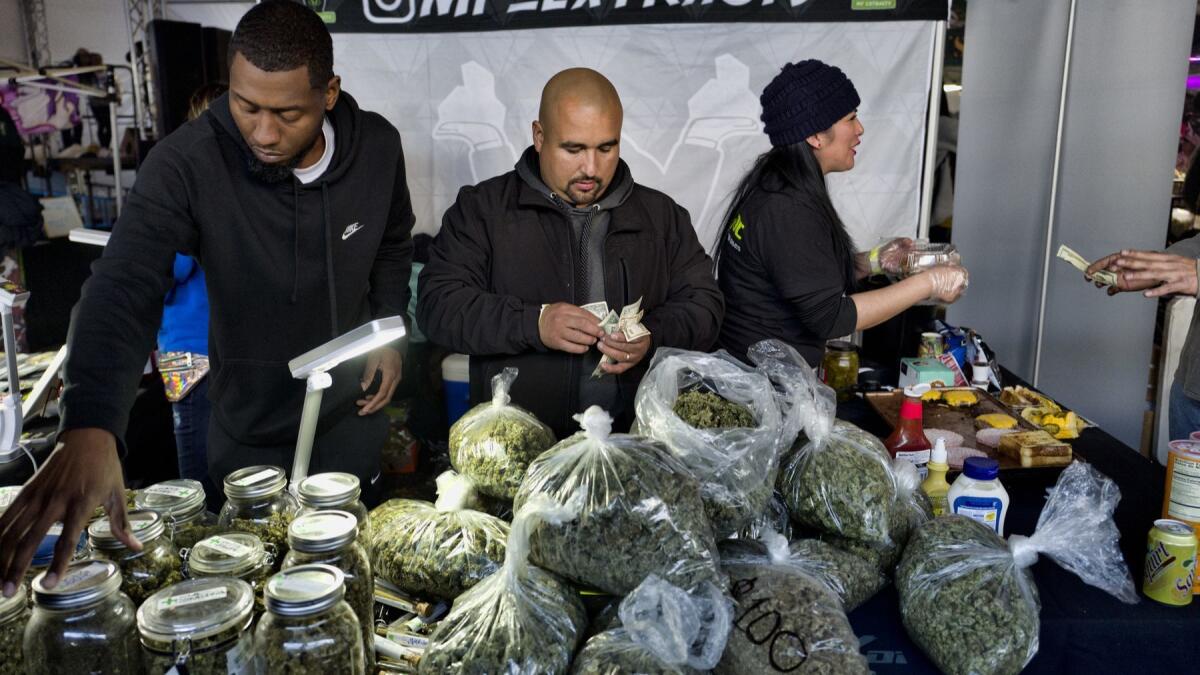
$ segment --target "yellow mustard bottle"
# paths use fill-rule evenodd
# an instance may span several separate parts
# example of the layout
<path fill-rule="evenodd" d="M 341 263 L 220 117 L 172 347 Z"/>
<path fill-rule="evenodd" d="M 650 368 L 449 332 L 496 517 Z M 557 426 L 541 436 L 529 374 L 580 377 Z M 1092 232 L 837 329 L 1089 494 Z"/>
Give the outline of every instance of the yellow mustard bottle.
<path fill-rule="evenodd" d="M 945 515 L 949 512 L 947 497 L 950 486 L 946 479 L 946 475 L 948 471 L 947 456 L 944 439 L 938 437 L 931 452 L 930 460 L 927 466 L 928 475 L 921 485 L 921 489 L 929 498 L 932 503 L 933 513 L 936 518 Z"/>

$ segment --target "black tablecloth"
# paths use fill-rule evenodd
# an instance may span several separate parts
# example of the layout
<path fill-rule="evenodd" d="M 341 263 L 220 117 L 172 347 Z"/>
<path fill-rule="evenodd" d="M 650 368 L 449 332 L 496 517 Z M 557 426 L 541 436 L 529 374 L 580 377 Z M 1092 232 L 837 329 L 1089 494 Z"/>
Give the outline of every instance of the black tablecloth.
<path fill-rule="evenodd" d="M 1042 557 L 1032 568 L 1042 603 L 1039 651 L 1025 673 L 1138 673 L 1149 668 L 1200 673 L 1200 652 L 1193 643 L 1200 628 L 1200 601 L 1183 608 L 1165 606 L 1143 597 L 1137 605 L 1124 604 Z M 1098 428 L 1090 428 L 1072 443 L 1077 456 L 1117 482 L 1123 496 L 1113 517 L 1121 534 L 1121 547 L 1140 593 L 1147 536 L 1154 520 L 1160 517 L 1164 486 L 1164 469 Z M 938 672 L 903 629 L 895 588 L 890 586 L 849 615 L 873 670 L 878 673 L 909 673 Z M 1003 470 L 1000 478 L 1010 496 L 1010 510 L 1006 522 L 1006 534 L 1032 534 L 1048 488 L 1055 484 L 1060 471 L 1055 469 Z M 861 398 L 839 405 L 838 416 L 882 437 L 891 432 L 886 423 Z"/>

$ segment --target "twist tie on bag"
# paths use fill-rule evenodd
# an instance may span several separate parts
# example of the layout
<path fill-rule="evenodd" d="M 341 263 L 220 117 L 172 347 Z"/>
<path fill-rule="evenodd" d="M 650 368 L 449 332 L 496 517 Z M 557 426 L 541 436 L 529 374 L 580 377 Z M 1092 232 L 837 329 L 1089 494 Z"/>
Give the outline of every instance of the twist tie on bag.
<path fill-rule="evenodd" d="M 518 375 L 518 369 L 511 367 L 505 367 L 503 371 L 492 378 L 492 398 L 491 403 L 493 407 L 497 408 L 509 405 L 511 398 L 509 392 Z"/>
<path fill-rule="evenodd" d="M 476 494 L 474 481 L 468 477 L 452 470 L 448 470 L 439 475 L 435 480 L 438 495 L 434 505 L 436 509 L 441 512 L 460 511 L 466 509 L 476 499 Z"/>
<path fill-rule="evenodd" d="M 621 602 L 618 612 L 623 627 L 632 641 L 648 651 L 665 664 L 675 666 L 686 665 L 699 670 L 710 670 L 716 667 L 724 650 L 731 627 L 731 612 L 729 603 L 717 588 L 707 581 L 691 594 L 651 574 Z"/>
<path fill-rule="evenodd" d="M 1038 552 L 1035 543 L 1028 537 L 1014 534 L 1007 538 L 1010 553 L 1011 553 L 1018 568 L 1026 568 L 1032 566 L 1038 560 Z"/>
<path fill-rule="evenodd" d="M 785 565 L 789 564 L 790 558 L 789 541 L 781 534 L 771 530 L 764 530 L 760 536 L 760 540 L 766 548 L 769 561 L 774 565 Z"/>
<path fill-rule="evenodd" d="M 578 422 L 586 435 L 590 438 L 602 443 L 606 442 L 611 434 L 613 419 L 608 413 L 598 406 L 593 405 L 582 413 L 573 415 L 573 419 Z"/>

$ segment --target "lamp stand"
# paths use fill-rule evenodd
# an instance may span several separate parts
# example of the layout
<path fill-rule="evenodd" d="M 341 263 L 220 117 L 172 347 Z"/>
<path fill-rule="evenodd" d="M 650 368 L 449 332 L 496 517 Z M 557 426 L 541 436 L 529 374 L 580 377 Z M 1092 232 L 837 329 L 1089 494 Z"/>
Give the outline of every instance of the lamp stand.
<path fill-rule="evenodd" d="M 291 490 L 297 490 L 300 482 L 307 477 L 324 390 L 331 386 L 333 378 L 326 372 L 313 372 L 306 379 L 306 394 L 304 400 L 291 476 Z"/>
<path fill-rule="evenodd" d="M 8 371 L 9 393 L 0 402 L 0 463 L 10 462 L 21 455 L 20 442 L 23 424 L 22 408 L 20 404 L 20 389 L 17 359 L 17 352 L 12 305 L 0 302 L 0 320 L 3 326 L 3 337 L 6 363 Z"/>

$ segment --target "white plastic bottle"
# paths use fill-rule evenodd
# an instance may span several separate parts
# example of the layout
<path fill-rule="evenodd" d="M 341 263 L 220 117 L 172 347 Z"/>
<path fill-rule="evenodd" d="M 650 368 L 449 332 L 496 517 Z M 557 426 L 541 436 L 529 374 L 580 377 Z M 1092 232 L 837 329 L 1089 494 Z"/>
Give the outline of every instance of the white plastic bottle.
<path fill-rule="evenodd" d="M 953 482 L 947 495 L 947 500 L 951 513 L 970 517 L 993 529 L 999 535 L 1004 536 L 1004 521 L 1008 511 L 1009 503 L 1008 493 L 998 479 L 998 462 L 994 459 L 982 457 L 970 457 L 965 460 L 962 474 Z"/>

